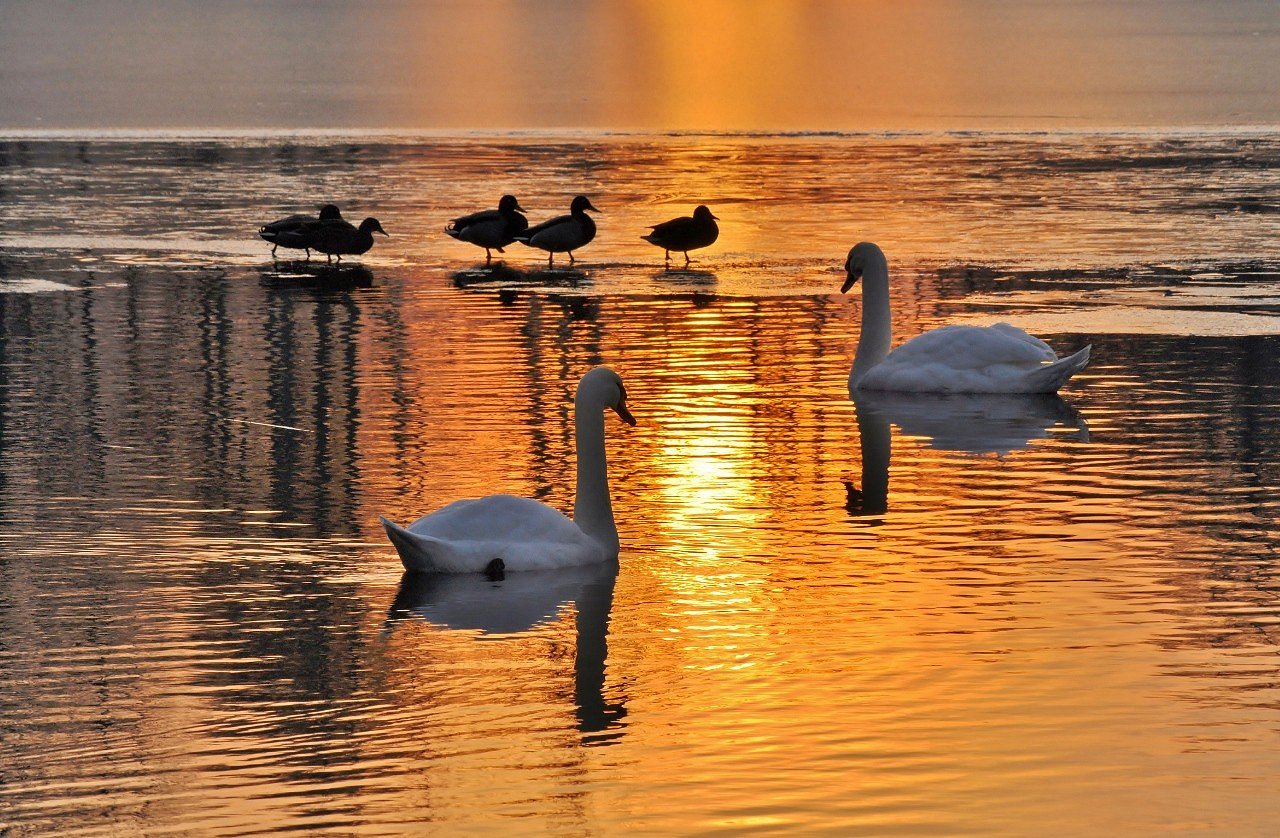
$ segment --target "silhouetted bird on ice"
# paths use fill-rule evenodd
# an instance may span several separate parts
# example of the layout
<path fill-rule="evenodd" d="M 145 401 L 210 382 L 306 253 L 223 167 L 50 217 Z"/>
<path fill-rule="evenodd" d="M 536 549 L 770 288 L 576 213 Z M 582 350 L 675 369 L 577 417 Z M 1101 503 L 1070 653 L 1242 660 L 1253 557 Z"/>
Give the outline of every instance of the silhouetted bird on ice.
<path fill-rule="evenodd" d="M 514 242 L 517 235 L 528 229 L 528 222 L 515 196 L 503 195 L 497 209 L 478 212 L 452 220 L 445 232 L 454 238 L 486 249 L 486 265 L 491 262 L 491 250 L 495 249 L 500 253 L 504 253 L 503 247 Z"/>
<path fill-rule="evenodd" d="M 552 267 L 554 252 L 565 252 L 569 254 L 570 265 L 574 264 L 573 251 L 582 247 L 591 242 L 596 234 L 596 223 L 586 214 L 586 210 L 601 212 L 594 207 L 586 196 L 578 195 L 571 203 L 570 214 L 557 217 L 542 223 L 515 236 L 515 241 L 549 252 L 548 267 Z"/>
<path fill-rule="evenodd" d="M 292 249 L 305 249 L 309 261 L 312 247 L 312 238 L 319 227 L 326 222 L 343 222 L 339 208 L 332 204 L 326 204 L 320 210 L 318 218 L 303 214 L 297 214 L 272 222 L 261 227 L 259 231 L 260 237 L 273 245 L 272 256 L 276 257 L 276 248 L 281 246 Z"/>
<path fill-rule="evenodd" d="M 327 221 L 319 225 L 311 239 L 311 247 L 329 256 L 337 256 L 340 265 L 342 255 L 359 255 L 368 251 L 373 245 L 372 233 L 376 232 L 389 237 L 376 218 L 369 217 L 363 220 L 358 228 L 344 221 Z"/>
<path fill-rule="evenodd" d="M 708 247 L 717 240 L 719 231 L 716 223 L 717 219 L 705 205 L 700 205 L 695 209 L 692 217 L 679 217 L 651 227 L 653 232 L 641 238 L 665 250 L 665 261 L 669 262 L 672 251 L 685 253 L 685 266 L 691 264 L 688 251 Z"/>

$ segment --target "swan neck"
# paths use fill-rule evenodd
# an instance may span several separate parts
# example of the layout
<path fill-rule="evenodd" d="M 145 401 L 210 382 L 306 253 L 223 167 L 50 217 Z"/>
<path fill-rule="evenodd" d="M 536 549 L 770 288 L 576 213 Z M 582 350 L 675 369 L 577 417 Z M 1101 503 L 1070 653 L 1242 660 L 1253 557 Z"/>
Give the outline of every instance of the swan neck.
<path fill-rule="evenodd" d="M 856 387 L 863 376 L 887 357 L 891 348 L 892 332 L 889 293 L 889 280 L 887 264 L 882 254 L 868 258 L 863 270 L 861 328 L 854 363 L 851 370 L 849 384 L 851 389 Z"/>
<path fill-rule="evenodd" d="M 604 438 L 604 415 L 599 405 L 584 404 L 580 398 L 575 400 L 576 426 L 577 482 L 573 519 L 582 531 L 602 545 L 609 557 L 617 557 L 619 542 L 610 499 Z"/>

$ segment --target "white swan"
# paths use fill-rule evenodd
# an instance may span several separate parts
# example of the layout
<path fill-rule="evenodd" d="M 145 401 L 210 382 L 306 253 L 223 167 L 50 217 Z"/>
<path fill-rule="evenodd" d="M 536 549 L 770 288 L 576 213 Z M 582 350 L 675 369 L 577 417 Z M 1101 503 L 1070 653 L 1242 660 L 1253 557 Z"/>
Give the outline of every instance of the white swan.
<path fill-rule="evenodd" d="M 531 499 L 502 495 L 457 501 L 417 520 L 406 529 L 383 517 L 379 517 L 408 571 L 454 573 L 542 570 L 617 559 L 619 540 L 610 502 L 604 441 L 604 408 L 614 409 L 627 424 L 636 424 L 626 405 L 626 392 L 620 377 L 608 367 L 595 367 L 581 378 L 575 396 L 577 483 L 573 521 L 555 509 Z"/>
<path fill-rule="evenodd" d="M 846 293 L 860 278 L 864 279 L 861 334 L 849 378 L 849 390 L 972 393 L 1053 393 L 1088 363 L 1091 347 L 1087 346 L 1072 355 L 1059 359 L 1050 345 L 1004 322 L 990 327 L 946 326 L 918 335 L 891 352 L 891 321 L 887 262 L 879 246 L 864 241 L 851 249 L 845 265 L 847 276 L 841 290 Z"/>

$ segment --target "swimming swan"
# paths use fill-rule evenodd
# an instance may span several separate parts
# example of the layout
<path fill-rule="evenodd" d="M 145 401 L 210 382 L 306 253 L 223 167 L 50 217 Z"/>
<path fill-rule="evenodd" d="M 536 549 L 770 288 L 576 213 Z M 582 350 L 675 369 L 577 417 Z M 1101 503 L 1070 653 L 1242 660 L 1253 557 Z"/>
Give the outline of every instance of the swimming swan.
<path fill-rule="evenodd" d="M 1088 363 L 1091 345 L 1061 360 L 1048 344 L 1005 322 L 988 327 L 948 325 L 916 336 L 891 352 L 891 321 L 887 262 L 879 246 L 863 241 L 851 249 L 845 265 L 847 277 L 840 291 L 847 292 L 859 278 L 864 279 L 861 332 L 849 380 L 849 389 L 921 392 L 984 393 L 1054 393 Z"/>
<path fill-rule="evenodd" d="M 614 409 L 627 424 L 636 424 L 626 405 L 626 391 L 619 375 L 607 367 L 595 367 L 581 378 L 575 396 L 577 483 L 573 520 L 543 503 L 506 494 L 458 501 L 419 519 L 405 529 L 382 516 L 380 518 L 407 571 L 449 573 L 540 570 L 616 560 L 620 548 L 610 500 L 604 442 L 604 408 Z"/>

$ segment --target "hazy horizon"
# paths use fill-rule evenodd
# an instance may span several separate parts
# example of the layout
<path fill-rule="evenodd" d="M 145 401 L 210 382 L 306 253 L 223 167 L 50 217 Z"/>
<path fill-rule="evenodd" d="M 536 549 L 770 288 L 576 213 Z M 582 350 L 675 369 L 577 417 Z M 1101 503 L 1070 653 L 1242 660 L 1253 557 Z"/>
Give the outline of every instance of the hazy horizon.
<path fill-rule="evenodd" d="M 360 129 L 491 130 L 560 128 L 749 131 L 1217 127 L 1280 124 L 1280 13 L 1274 3 L 1243 0 L 1218 4 L 1140 0 L 1118 4 L 1087 1 L 928 0 L 904 5 L 870 2 L 711 2 L 692 6 L 667 0 L 522 4 L 509 0 L 460 4 L 395 1 L 375 5 L 304 0 L 146 3 L 141 0 L 109 0 L 92 4 L 20 1 L 8 3 L 0 40 L 0 129 Z"/>

